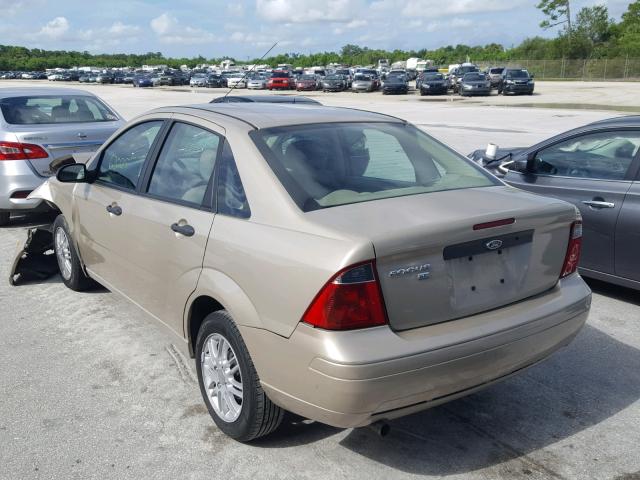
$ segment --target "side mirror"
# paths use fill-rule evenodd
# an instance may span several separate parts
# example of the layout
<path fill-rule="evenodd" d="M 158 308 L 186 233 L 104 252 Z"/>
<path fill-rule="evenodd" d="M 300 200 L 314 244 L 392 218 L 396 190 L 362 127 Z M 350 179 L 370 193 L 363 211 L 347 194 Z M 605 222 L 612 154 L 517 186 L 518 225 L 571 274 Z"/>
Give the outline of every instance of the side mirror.
<path fill-rule="evenodd" d="M 525 158 L 521 157 L 518 158 L 513 162 L 511 170 L 515 170 L 521 173 L 532 173 L 534 170 L 534 164 L 536 156 L 536 152 L 530 152 Z"/>
<path fill-rule="evenodd" d="M 89 183 L 88 174 L 85 164 L 81 163 L 76 163 L 62 166 L 57 172 L 56 175 L 57 180 L 63 183 Z"/>
<path fill-rule="evenodd" d="M 532 72 L 530 75 L 531 80 L 532 79 L 536 77 L 535 76 Z"/>

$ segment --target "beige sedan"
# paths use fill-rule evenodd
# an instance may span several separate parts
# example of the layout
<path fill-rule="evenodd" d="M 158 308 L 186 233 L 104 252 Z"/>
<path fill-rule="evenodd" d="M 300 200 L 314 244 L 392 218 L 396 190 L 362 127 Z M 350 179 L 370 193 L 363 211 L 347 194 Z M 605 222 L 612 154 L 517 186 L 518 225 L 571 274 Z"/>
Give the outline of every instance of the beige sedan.
<path fill-rule="evenodd" d="M 467 394 L 535 364 L 572 340 L 587 319 L 591 292 L 576 272 L 581 242 L 581 221 L 574 207 L 559 200 L 532 195 L 508 186 L 421 131 L 399 119 L 349 108 L 256 104 L 214 104 L 161 108 L 135 119 L 108 140 L 88 164 L 67 165 L 31 196 L 46 200 L 59 214 L 53 225 L 55 250 L 64 284 L 75 290 L 87 289 L 95 281 L 122 294 L 170 330 L 195 361 L 202 395 L 212 417 L 223 432 L 245 442 L 272 432 L 281 422 L 285 410 L 338 427 L 359 427 L 407 415 Z"/>

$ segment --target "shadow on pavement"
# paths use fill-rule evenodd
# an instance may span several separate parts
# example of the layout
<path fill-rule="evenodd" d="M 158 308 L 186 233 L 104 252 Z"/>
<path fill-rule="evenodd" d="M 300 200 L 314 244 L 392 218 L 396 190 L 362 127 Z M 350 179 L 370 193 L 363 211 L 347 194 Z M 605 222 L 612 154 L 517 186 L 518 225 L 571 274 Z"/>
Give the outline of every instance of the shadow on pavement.
<path fill-rule="evenodd" d="M 371 460 L 408 473 L 439 475 L 460 474 L 496 465 L 517 458 L 523 460 L 529 470 L 536 470 L 547 476 L 556 476 L 550 466 L 536 463 L 528 454 L 576 434 L 585 429 L 602 422 L 629 406 L 640 398 L 640 351 L 615 339 L 595 328 L 586 326 L 571 346 L 523 374 L 474 395 L 407 417 L 390 422 L 392 427 L 390 435 L 383 439 L 366 430 L 353 430 L 340 442 L 343 446 Z"/>
<path fill-rule="evenodd" d="M 594 279 L 582 277 L 592 290 L 595 293 L 618 300 L 636 305 L 640 305 L 640 291 L 635 290 Z"/>
<path fill-rule="evenodd" d="M 368 429 L 351 429 L 339 443 L 345 448 L 370 460 L 406 473 L 440 476 L 462 474 L 498 465 L 513 459 L 521 460 L 521 472 L 509 472 L 510 478 L 530 475 L 534 471 L 545 477 L 562 477 L 554 472 L 551 462 L 539 463 L 529 454 L 574 435 L 613 416 L 640 398 L 640 351 L 615 339 L 588 324 L 569 347 L 520 375 L 475 394 L 423 412 L 391 421 L 391 433 L 383 439 Z M 251 444 L 260 448 L 284 448 L 314 443 L 344 430 L 290 416 L 274 434 Z"/>

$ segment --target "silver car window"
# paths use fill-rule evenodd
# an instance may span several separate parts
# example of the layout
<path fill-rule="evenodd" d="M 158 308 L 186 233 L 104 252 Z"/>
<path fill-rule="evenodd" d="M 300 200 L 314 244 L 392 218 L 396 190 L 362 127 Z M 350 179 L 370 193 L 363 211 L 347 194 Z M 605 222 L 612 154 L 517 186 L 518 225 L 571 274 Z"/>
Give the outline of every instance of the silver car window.
<path fill-rule="evenodd" d="M 184 202 L 198 206 L 202 205 L 207 188 L 213 172 L 221 137 L 209 131 L 192 125 L 181 123 L 175 123 L 171 129 L 160 153 L 149 182 L 148 193 L 163 198 L 180 202 Z"/>
<path fill-rule="evenodd" d="M 40 95 L 36 96 L 24 96 L 4 98 L 0 100 L 0 107 L 6 123 L 19 125 L 34 124 L 82 123 L 115 121 L 119 118 L 105 105 L 97 98 L 86 95 Z"/>
<path fill-rule="evenodd" d="M 118 187 L 132 190 L 136 189 L 142 168 L 153 143 L 163 123 L 162 121 L 150 121 L 133 126 L 122 134 L 103 151 L 97 177 L 100 182 Z"/>

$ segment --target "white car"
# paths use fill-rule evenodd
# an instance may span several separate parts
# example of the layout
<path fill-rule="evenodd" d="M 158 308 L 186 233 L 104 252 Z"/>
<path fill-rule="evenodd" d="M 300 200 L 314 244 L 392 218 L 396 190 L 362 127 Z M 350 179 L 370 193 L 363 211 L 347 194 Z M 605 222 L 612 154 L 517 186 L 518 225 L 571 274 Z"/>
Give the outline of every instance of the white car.
<path fill-rule="evenodd" d="M 247 88 L 247 83 L 245 78 L 242 74 L 238 74 L 236 75 L 228 76 L 227 79 L 227 84 L 228 88 L 236 88 L 234 89 L 243 88 Z"/>

